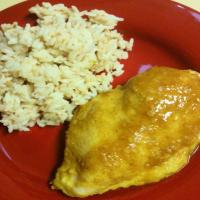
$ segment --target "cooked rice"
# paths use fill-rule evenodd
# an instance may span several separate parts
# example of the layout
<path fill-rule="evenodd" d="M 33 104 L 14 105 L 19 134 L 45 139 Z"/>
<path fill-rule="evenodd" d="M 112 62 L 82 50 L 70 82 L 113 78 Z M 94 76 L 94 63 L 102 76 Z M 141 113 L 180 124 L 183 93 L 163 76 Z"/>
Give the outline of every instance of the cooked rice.
<path fill-rule="evenodd" d="M 120 76 L 123 72 L 123 65 L 118 61 L 121 59 L 127 59 L 128 55 L 127 51 L 132 51 L 133 39 L 129 41 L 124 40 L 122 35 L 115 30 L 116 24 L 124 19 L 109 14 L 102 10 L 80 11 L 74 6 L 70 8 L 66 7 L 62 4 L 51 5 L 50 3 L 42 3 L 31 8 L 30 13 L 36 14 L 38 18 L 36 26 L 31 26 L 27 24 L 23 27 L 19 26 L 17 22 L 10 24 L 2 24 L 0 34 L 0 102 L 1 122 L 8 127 L 9 133 L 14 130 L 27 131 L 36 124 L 42 127 L 49 125 L 58 125 L 70 120 L 76 107 L 85 103 L 90 99 L 99 93 L 109 90 L 114 76 Z"/>

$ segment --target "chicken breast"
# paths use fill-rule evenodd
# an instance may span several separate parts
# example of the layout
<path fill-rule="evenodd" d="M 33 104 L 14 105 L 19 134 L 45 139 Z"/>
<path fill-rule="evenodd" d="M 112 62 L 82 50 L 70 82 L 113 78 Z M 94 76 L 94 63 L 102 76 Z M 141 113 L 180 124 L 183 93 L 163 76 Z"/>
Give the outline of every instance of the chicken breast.
<path fill-rule="evenodd" d="M 137 186 L 159 181 L 177 172 L 187 164 L 188 160 L 197 147 L 200 141 L 200 75 L 196 72 L 189 70 L 180 70 L 163 67 L 155 67 L 130 80 L 125 86 L 119 87 L 108 92 L 99 95 L 88 103 L 80 107 L 76 112 L 71 122 L 67 133 L 65 154 L 63 163 L 57 171 L 55 179 L 53 181 L 53 188 L 61 190 L 66 194 L 73 197 L 85 197 L 90 195 L 99 194 L 122 187 Z"/>

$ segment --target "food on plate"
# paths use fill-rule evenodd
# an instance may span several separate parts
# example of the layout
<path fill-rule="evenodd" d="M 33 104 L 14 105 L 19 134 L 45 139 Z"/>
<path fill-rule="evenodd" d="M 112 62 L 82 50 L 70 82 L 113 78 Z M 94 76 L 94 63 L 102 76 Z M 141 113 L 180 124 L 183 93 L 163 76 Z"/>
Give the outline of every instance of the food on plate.
<path fill-rule="evenodd" d="M 30 13 L 37 15 L 37 25 L 32 26 L 27 23 L 24 28 L 16 23 L 10 24 L 2 24 L 0 32 L 0 108 L 1 118 L 0 122 L 7 126 L 9 132 L 16 130 L 27 131 L 36 124 L 42 127 L 48 125 L 58 125 L 72 118 L 74 109 L 79 105 L 83 104 L 99 93 L 109 90 L 114 77 L 123 74 L 123 65 L 118 60 L 128 58 L 128 51 L 132 51 L 133 39 L 129 41 L 124 40 L 122 35 L 115 29 L 118 23 L 123 19 L 107 13 L 103 10 L 79 11 L 74 5 L 70 8 L 66 7 L 62 4 L 51 5 L 50 3 L 43 3 L 30 8 Z"/>
<path fill-rule="evenodd" d="M 66 145 L 63 164 L 58 168 L 55 179 L 52 182 L 54 189 L 58 189 L 69 196 L 78 197 L 85 197 L 90 195 L 99 194 L 122 187 L 137 186 L 159 181 L 181 170 L 187 163 L 190 157 L 197 147 L 200 141 L 200 92 L 199 88 L 200 82 L 200 74 L 191 70 L 181 70 L 164 67 L 155 67 L 133 78 L 124 86 L 120 86 L 110 91 L 100 94 L 84 105 L 80 106 L 76 111 L 67 132 Z"/>

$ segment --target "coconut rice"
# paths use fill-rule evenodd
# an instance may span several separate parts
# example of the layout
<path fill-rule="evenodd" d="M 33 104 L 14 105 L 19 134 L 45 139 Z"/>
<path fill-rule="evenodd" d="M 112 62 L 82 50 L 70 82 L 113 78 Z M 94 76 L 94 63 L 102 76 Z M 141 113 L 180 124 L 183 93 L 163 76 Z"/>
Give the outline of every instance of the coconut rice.
<path fill-rule="evenodd" d="M 133 39 L 129 41 L 124 40 L 123 37 L 115 28 L 118 22 L 123 21 L 123 19 L 107 13 L 102 10 L 80 11 L 74 5 L 70 8 L 66 7 L 62 4 L 51 5 L 50 3 L 42 3 L 31 8 L 29 11 L 37 16 L 37 25 L 33 26 L 27 24 L 23 27 L 19 26 L 17 22 L 10 24 L 2 24 L 0 34 L 0 101 L 1 123 L 8 127 L 9 133 L 14 130 L 27 131 L 36 124 L 42 127 L 49 125 L 58 125 L 72 118 L 74 109 L 79 105 L 83 104 L 99 93 L 109 90 L 114 76 L 120 76 L 123 72 L 123 65 L 118 61 L 121 59 L 127 59 L 128 55 L 127 51 L 132 51 Z"/>

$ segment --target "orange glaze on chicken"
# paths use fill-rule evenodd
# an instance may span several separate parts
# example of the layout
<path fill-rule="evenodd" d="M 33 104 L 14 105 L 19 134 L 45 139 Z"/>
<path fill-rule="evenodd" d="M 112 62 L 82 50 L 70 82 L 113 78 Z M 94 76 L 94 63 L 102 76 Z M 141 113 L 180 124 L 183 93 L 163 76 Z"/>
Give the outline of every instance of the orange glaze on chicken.
<path fill-rule="evenodd" d="M 56 177 L 53 181 L 53 188 L 62 190 L 66 194 L 70 196 L 83 197 L 96 194 L 100 194 L 116 188 L 143 185 L 149 183 L 156 182 L 177 172 L 186 165 L 191 155 L 198 146 L 200 139 L 200 75 L 196 72 L 189 70 L 180 70 L 163 67 L 155 67 L 133 78 L 124 86 L 120 86 L 113 90 L 99 95 L 89 102 L 78 109 L 75 114 L 71 122 L 67 135 L 65 154 L 63 163 L 56 173 Z"/>

